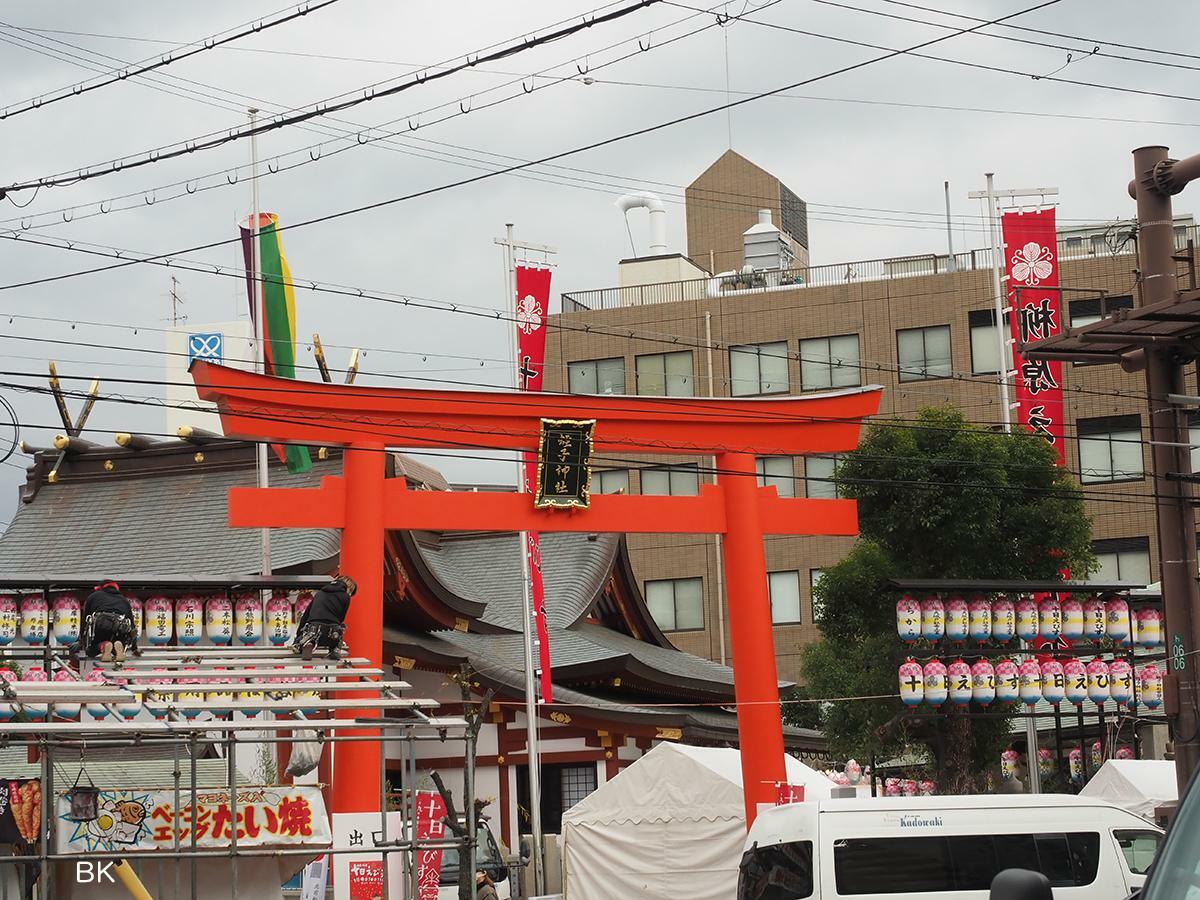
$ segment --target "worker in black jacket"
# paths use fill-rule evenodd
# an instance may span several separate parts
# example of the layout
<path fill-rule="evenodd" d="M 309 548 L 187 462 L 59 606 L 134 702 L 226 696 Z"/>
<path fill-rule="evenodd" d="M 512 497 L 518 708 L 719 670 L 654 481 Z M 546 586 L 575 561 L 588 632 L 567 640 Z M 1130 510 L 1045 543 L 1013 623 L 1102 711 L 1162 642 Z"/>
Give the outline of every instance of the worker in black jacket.
<path fill-rule="evenodd" d="M 131 604 L 121 593 L 118 584 L 110 579 L 100 584 L 86 600 L 83 611 L 86 652 L 89 657 L 99 656 L 103 662 L 124 662 L 127 650 L 136 650 L 136 631 Z"/>
<path fill-rule="evenodd" d="M 303 613 L 297 627 L 297 634 L 294 645 L 306 659 L 311 658 L 314 647 L 327 648 L 330 658 L 339 658 L 345 647 L 342 641 L 345 619 L 350 606 L 351 598 L 357 591 L 356 582 L 348 576 L 340 575 L 319 590 L 311 603 Z"/>

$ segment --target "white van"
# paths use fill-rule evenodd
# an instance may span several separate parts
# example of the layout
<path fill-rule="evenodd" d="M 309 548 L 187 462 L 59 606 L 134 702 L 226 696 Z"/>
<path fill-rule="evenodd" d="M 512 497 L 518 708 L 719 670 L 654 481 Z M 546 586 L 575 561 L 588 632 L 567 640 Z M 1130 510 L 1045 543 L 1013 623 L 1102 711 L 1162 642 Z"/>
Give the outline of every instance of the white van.
<path fill-rule="evenodd" d="M 1141 885 L 1163 834 L 1159 828 L 1129 812 L 1100 801 L 1065 795 L 978 795 L 935 797 L 836 799 L 791 804 L 763 810 L 749 831 L 739 872 L 737 900 L 790 900 L 851 897 L 861 900 L 931 897 L 959 900 L 986 900 L 993 877 L 1006 868 L 1038 869 L 1050 879 L 1056 899 L 1120 900 Z"/>

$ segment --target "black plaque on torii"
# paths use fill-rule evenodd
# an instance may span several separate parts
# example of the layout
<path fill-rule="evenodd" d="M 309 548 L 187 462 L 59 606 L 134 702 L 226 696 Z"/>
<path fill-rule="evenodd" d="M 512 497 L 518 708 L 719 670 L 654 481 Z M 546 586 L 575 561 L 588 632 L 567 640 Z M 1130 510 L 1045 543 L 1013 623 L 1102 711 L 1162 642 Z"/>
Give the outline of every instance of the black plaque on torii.
<path fill-rule="evenodd" d="M 535 508 L 588 508 L 590 504 L 591 457 L 595 420 L 562 420 L 542 419 L 535 490 Z"/>

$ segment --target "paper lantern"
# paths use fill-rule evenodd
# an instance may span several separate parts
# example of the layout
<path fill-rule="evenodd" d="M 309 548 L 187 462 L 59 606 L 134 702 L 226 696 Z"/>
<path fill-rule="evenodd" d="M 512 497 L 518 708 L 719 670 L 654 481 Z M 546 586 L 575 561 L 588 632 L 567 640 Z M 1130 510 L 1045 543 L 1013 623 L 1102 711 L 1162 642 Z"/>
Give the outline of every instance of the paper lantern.
<path fill-rule="evenodd" d="M 1104 754 L 1101 742 L 1097 740 L 1092 744 L 1091 751 L 1091 760 L 1093 772 L 1098 771 L 1103 764 L 1104 760 Z"/>
<path fill-rule="evenodd" d="M 931 595 L 924 600 L 921 605 L 922 611 L 922 634 L 925 639 L 935 641 L 943 637 L 945 629 L 945 613 L 943 603 L 938 597 Z"/>
<path fill-rule="evenodd" d="M 1016 633 L 1018 638 L 1030 642 L 1038 636 L 1039 630 L 1038 605 L 1029 597 L 1019 599 L 1015 605 L 1016 621 Z"/>
<path fill-rule="evenodd" d="M 935 794 L 937 789 L 936 782 L 926 779 L 918 782 L 919 796 L 931 796 Z"/>
<path fill-rule="evenodd" d="M 995 667 L 995 699 L 1000 702 L 1014 702 L 1020 697 L 1020 683 L 1018 666 L 1012 661 L 1005 659 L 997 663 Z"/>
<path fill-rule="evenodd" d="M 899 688 L 902 701 L 907 705 L 914 706 L 921 704 L 924 699 L 924 672 L 921 666 L 910 657 L 898 669 Z"/>
<path fill-rule="evenodd" d="M 173 679 L 164 668 L 155 668 L 151 674 L 151 678 L 147 679 L 147 685 L 151 688 L 156 685 L 163 685 L 172 684 L 183 679 Z M 152 713 L 155 718 L 161 720 L 167 716 L 162 704 L 169 701 L 169 697 L 179 695 L 170 695 L 165 698 L 161 695 L 155 700 L 156 706 Z"/>
<path fill-rule="evenodd" d="M 1105 603 L 1106 625 L 1107 634 L 1115 641 L 1124 643 L 1129 641 L 1131 633 L 1131 623 L 1129 605 L 1124 599 L 1115 597 L 1110 599 Z"/>
<path fill-rule="evenodd" d="M 86 707 L 88 714 L 93 718 L 98 720 L 106 718 L 110 715 L 109 711 L 105 705 L 100 703 L 89 703 Z M 98 669 L 93 669 L 85 680 L 89 683 L 98 684 L 106 684 L 106 679 L 104 673 Z"/>
<path fill-rule="evenodd" d="M 1082 638 L 1084 634 L 1084 618 L 1083 605 L 1078 599 L 1069 596 L 1061 602 L 1062 620 L 1062 636 L 1072 641 Z"/>
<path fill-rule="evenodd" d="M 1041 673 L 1041 686 L 1043 698 L 1048 702 L 1054 705 L 1060 704 L 1065 698 L 1066 679 L 1063 665 L 1054 660 L 1043 663 L 1040 667 Z"/>
<path fill-rule="evenodd" d="M 1161 670 L 1152 663 L 1142 668 L 1139 673 L 1140 691 L 1140 700 L 1147 708 L 1152 710 L 1161 707 L 1163 700 L 1163 676 Z"/>
<path fill-rule="evenodd" d="M 1071 782 L 1075 784 L 1081 784 L 1083 781 L 1083 755 L 1082 750 L 1078 747 L 1073 747 L 1068 753 L 1069 773 Z"/>
<path fill-rule="evenodd" d="M 861 765 L 854 759 L 851 759 L 846 762 L 845 771 L 849 785 L 856 785 L 861 782 L 863 773 Z"/>
<path fill-rule="evenodd" d="M 844 772 L 831 771 L 826 773 L 828 778 L 835 784 L 839 786 L 849 786 L 849 781 Z"/>
<path fill-rule="evenodd" d="M 47 703 L 24 703 L 23 709 L 27 716 L 35 721 L 45 719 L 48 713 Z M 25 682 L 45 683 L 49 681 L 47 674 L 41 666 L 30 666 L 24 673 L 21 680 Z"/>
<path fill-rule="evenodd" d="M 909 797 L 917 796 L 919 790 L 917 782 L 913 779 L 904 779 L 901 783 L 901 788 L 902 796 Z"/>
<path fill-rule="evenodd" d="M 1010 642 L 1016 634 L 1016 621 L 1015 608 L 1013 602 L 1001 594 L 992 604 L 992 638 L 1002 644 Z"/>
<path fill-rule="evenodd" d="M 985 659 L 980 659 L 971 666 L 972 690 L 972 699 L 982 706 L 988 706 L 996 697 L 996 674 L 994 666 Z"/>
<path fill-rule="evenodd" d="M 1136 624 L 1135 641 L 1139 646 L 1151 648 L 1161 646 L 1163 642 L 1162 633 L 1162 627 L 1163 619 L 1160 611 L 1151 607 L 1145 607 L 1137 611 L 1134 620 Z"/>
<path fill-rule="evenodd" d="M 317 714 L 319 710 L 303 704 L 320 699 L 320 693 L 316 690 L 306 690 L 304 691 L 299 691 L 294 694 L 297 704 L 303 713 L 308 716 L 312 716 Z M 294 681 L 311 681 L 316 680 L 317 676 L 309 676 L 301 675 Z M 850 773 L 849 764 L 854 763 L 855 767 L 859 765 L 852 760 L 847 765 L 847 772 Z M 861 767 L 859 767 L 859 776 L 861 779 Z"/>
<path fill-rule="evenodd" d="M 55 643 L 61 646 L 69 646 L 79 641 L 81 626 L 81 604 L 74 594 L 64 593 L 55 596 L 52 603 L 53 632 Z"/>
<path fill-rule="evenodd" d="M 1001 753 L 1001 777 L 1003 781 L 1010 782 L 1017 779 L 1020 763 L 1020 757 L 1016 750 L 1010 748 Z"/>
<path fill-rule="evenodd" d="M 1029 706 L 1034 706 L 1042 699 L 1041 678 L 1041 668 L 1035 660 L 1026 660 L 1018 666 L 1019 682 L 1019 693 L 1021 701 Z"/>
<path fill-rule="evenodd" d="M 1081 705 L 1088 696 L 1088 677 L 1087 668 L 1081 660 L 1072 658 L 1063 665 L 1065 684 L 1065 699 L 1075 705 Z"/>
<path fill-rule="evenodd" d="M 924 695 L 923 700 L 931 706 L 940 706 L 947 698 L 948 693 L 947 676 L 947 666 L 935 659 L 925 664 L 923 668 Z"/>
<path fill-rule="evenodd" d="M 1051 641 L 1057 640 L 1063 634 L 1063 618 L 1061 606 L 1056 594 L 1050 594 L 1039 603 L 1039 623 L 1038 634 L 1044 639 Z"/>
<path fill-rule="evenodd" d="M 192 687 L 192 690 L 183 691 L 176 695 L 178 700 L 182 703 L 193 703 L 197 702 L 203 704 L 205 700 L 205 693 L 200 688 L 204 681 L 193 677 L 181 677 L 176 680 L 178 685 Z M 189 719 L 196 718 L 203 710 L 199 708 L 186 708 L 180 710 L 185 717 Z"/>
<path fill-rule="evenodd" d="M 54 702 L 54 714 L 56 718 L 71 720 L 79 720 L 81 713 L 81 704 L 77 702 Z M 64 683 L 68 682 L 77 683 L 77 680 L 68 669 L 60 668 L 55 673 L 53 681 L 57 683 Z"/>
<path fill-rule="evenodd" d="M 1084 637 L 1089 640 L 1096 641 L 1104 637 L 1106 633 L 1106 612 L 1104 602 L 1096 597 L 1091 597 L 1083 603 L 1084 625 Z"/>
<path fill-rule="evenodd" d="M 236 626 L 238 640 L 245 645 L 251 645 L 259 643 L 262 637 L 263 622 L 262 615 L 262 605 L 258 596 L 254 594 L 244 594 L 237 599 L 235 606 Z"/>
<path fill-rule="evenodd" d="M 225 717 L 231 714 L 234 702 L 234 695 L 229 686 L 233 682 L 228 678 L 214 678 L 208 682 L 208 686 L 215 689 L 209 691 L 206 695 L 206 700 L 214 717 Z"/>
<path fill-rule="evenodd" d="M 955 643 L 965 643 L 969 632 L 969 611 L 967 603 L 961 596 L 955 595 L 947 601 L 945 609 L 945 637 Z"/>
<path fill-rule="evenodd" d="M 914 643 L 921 635 L 921 608 L 919 603 L 907 593 L 896 603 L 896 626 L 898 636 L 907 643 Z M 296 607 L 297 622 L 302 617 L 303 613 L 298 599 Z M 308 602 L 311 603 L 311 594 Z M 306 609 L 308 604 L 304 604 Z"/>
<path fill-rule="evenodd" d="M 135 634 L 140 638 L 143 632 L 144 620 L 144 614 L 142 601 L 134 597 L 128 597 L 134 620 L 134 626 Z"/>
<path fill-rule="evenodd" d="M 168 645 L 173 635 L 173 612 L 171 600 L 164 596 L 157 595 L 149 598 L 145 601 L 144 610 L 146 638 L 149 644 L 156 646 Z"/>
<path fill-rule="evenodd" d="M 267 603 L 266 607 L 268 628 L 267 632 L 270 643 L 274 646 L 285 646 L 292 638 L 292 610 L 290 601 L 286 594 L 275 594 Z"/>
<path fill-rule="evenodd" d="M 11 720 L 15 713 L 15 709 L 13 704 L 8 702 L 0 701 L 0 721 L 6 721 Z M 20 673 L 10 668 L 0 668 L 0 677 L 9 682 L 20 681 Z"/>
<path fill-rule="evenodd" d="M 10 645 L 17 636 L 19 629 L 19 608 L 16 598 L 10 595 L 0 595 L 0 646 Z"/>
<path fill-rule="evenodd" d="M 129 696 L 118 701 L 115 705 L 117 711 L 124 719 L 129 720 L 135 719 L 143 709 L 139 694 L 131 692 Z M 124 687 L 128 687 L 128 680 L 118 677 L 114 677 L 109 679 L 113 684 Z"/>
<path fill-rule="evenodd" d="M 1129 704 L 1134 696 L 1134 673 L 1131 665 L 1124 660 L 1117 659 L 1109 665 L 1109 673 L 1110 695 L 1113 700 L 1120 704 Z"/>
<path fill-rule="evenodd" d="M 305 591 L 298 594 L 294 606 L 294 619 L 298 624 L 304 613 L 312 603 L 314 598 L 312 592 Z M 909 602 L 915 606 L 915 617 L 913 626 L 918 637 L 920 633 L 920 605 L 914 600 L 906 595 Z M 898 621 L 898 631 L 899 629 L 899 619 Z"/>
<path fill-rule="evenodd" d="M 28 645 L 39 646 L 46 643 L 48 630 L 48 606 L 44 597 L 40 595 L 27 595 L 22 598 L 20 607 L 21 611 L 20 636 Z"/>
<path fill-rule="evenodd" d="M 972 672 L 970 666 L 960 658 L 951 663 L 947 668 L 949 698 L 953 704 L 962 706 L 970 703 L 973 695 L 972 678 Z"/>
<path fill-rule="evenodd" d="M 1040 748 L 1037 753 L 1037 763 L 1040 776 L 1047 777 L 1053 775 L 1056 767 L 1056 762 L 1053 752 L 1047 748 Z"/>
<path fill-rule="evenodd" d="M 1088 687 L 1088 698 L 1098 704 L 1102 704 L 1111 698 L 1109 668 L 1106 662 L 1099 659 L 1093 659 L 1086 667 Z"/>
<path fill-rule="evenodd" d="M 261 689 L 240 690 L 237 695 L 237 710 L 241 712 L 248 718 L 256 718 L 262 710 L 256 705 L 265 701 L 265 694 Z"/>
<path fill-rule="evenodd" d="M 980 643 L 988 641 L 992 636 L 992 607 L 988 600 L 981 595 L 975 594 L 968 605 L 968 615 L 969 619 L 968 634 L 971 639 Z"/>
<path fill-rule="evenodd" d="M 200 643 L 203 635 L 203 604 L 199 597 L 192 595 L 186 595 L 175 602 L 175 627 L 178 643 L 183 646 L 193 646 Z"/>
<path fill-rule="evenodd" d="M 1133 760 L 1135 757 L 1132 748 L 1125 746 L 1120 746 L 1116 752 L 1114 758 L 1118 760 Z"/>
<path fill-rule="evenodd" d="M 900 797 L 902 792 L 901 783 L 901 779 L 894 778 L 887 778 L 884 785 L 884 792 L 886 797 Z"/>
<path fill-rule="evenodd" d="M 206 631 L 209 639 L 215 646 L 227 646 L 232 643 L 234 630 L 234 609 L 232 601 L 223 596 L 214 596 L 207 601 L 206 608 Z"/>

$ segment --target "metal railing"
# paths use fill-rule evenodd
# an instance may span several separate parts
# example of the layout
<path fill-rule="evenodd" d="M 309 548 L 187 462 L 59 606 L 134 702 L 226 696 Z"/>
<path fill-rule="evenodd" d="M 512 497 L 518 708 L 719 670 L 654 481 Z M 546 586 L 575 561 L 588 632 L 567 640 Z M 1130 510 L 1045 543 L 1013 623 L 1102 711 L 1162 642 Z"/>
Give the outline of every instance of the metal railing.
<path fill-rule="evenodd" d="M 563 313 L 708 299 L 727 296 L 850 284 L 865 281 L 877 281 L 991 269 L 993 253 L 989 247 L 954 254 L 952 266 L 949 254 L 924 254 L 855 261 L 824 265 L 723 274 L 707 278 L 562 293 Z M 1094 241 L 1090 237 L 1068 235 L 1058 242 L 1059 259 L 1068 261 L 1086 258 L 1128 256 L 1135 252 L 1133 239 Z M 1189 240 L 1198 240 L 1200 228 L 1193 226 L 1176 230 L 1176 249 L 1185 249 Z"/>

